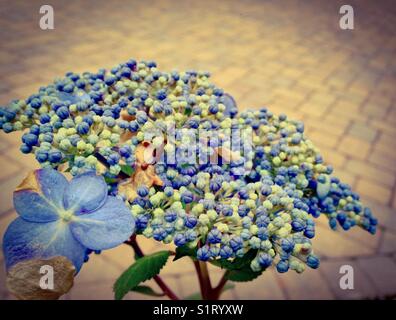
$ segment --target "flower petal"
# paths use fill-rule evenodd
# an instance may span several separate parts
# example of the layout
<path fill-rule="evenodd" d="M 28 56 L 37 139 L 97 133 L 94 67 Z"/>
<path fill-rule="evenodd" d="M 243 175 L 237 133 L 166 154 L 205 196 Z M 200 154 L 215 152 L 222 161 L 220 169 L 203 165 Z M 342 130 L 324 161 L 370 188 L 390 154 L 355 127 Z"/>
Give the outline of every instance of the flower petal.
<path fill-rule="evenodd" d="M 117 198 L 109 196 L 103 206 L 95 212 L 75 217 L 71 224 L 71 229 L 73 234 L 76 239 L 89 249 L 98 250 L 108 249 L 116 246 L 124 242 L 133 234 L 135 227 L 135 222 L 130 211 L 123 201 Z"/>
<path fill-rule="evenodd" d="M 81 245 L 73 236 L 71 232 L 68 224 L 61 220 L 47 223 L 42 223 L 28 222 L 21 218 L 16 218 L 8 227 L 3 240 L 3 248 L 7 269 L 19 262 L 32 259 L 47 259 L 56 256 L 63 256 L 69 259 L 74 265 L 78 272 L 84 261 L 86 248 Z"/>
<path fill-rule="evenodd" d="M 228 117 L 229 116 L 233 113 L 235 114 L 237 110 L 237 107 L 235 99 L 229 94 L 225 93 L 223 95 L 221 100 L 224 105 L 225 105 L 225 109 L 223 113 L 224 115 Z"/>
<path fill-rule="evenodd" d="M 63 208 L 63 197 L 66 189 L 69 183 L 65 177 L 65 176 L 60 173 L 56 170 L 50 169 L 45 169 L 36 170 L 36 178 L 40 186 L 40 188 L 46 199 L 53 203 L 60 208 Z"/>
<path fill-rule="evenodd" d="M 27 176 L 16 189 L 14 193 L 14 206 L 19 215 L 26 220 L 33 222 L 48 222 L 57 220 L 59 218 L 58 213 L 59 209 L 63 210 L 63 196 L 68 183 L 68 182 L 64 176 L 55 170 L 51 169 L 41 169 L 30 172 Z"/>
<path fill-rule="evenodd" d="M 38 193 L 27 190 L 23 190 L 19 191 L 15 191 L 13 195 L 14 207 L 18 214 L 27 221 L 40 223 L 41 222 L 47 222 L 56 221 L 59 217 L 58 213 L 58 209 L 44 197 Z"/>
<path fill-rule="evenodd" d="M 70 182 L 66 190 L 64 197 L 64 204 L 66 210 L 72 209 L 77 214 L 81 214 L 91 212 L 102 206 L 106 200 L 107 196 L 107 184 L 102 176 L 97 176 L 94 171 L 91 171 L 78 175 Z"/>

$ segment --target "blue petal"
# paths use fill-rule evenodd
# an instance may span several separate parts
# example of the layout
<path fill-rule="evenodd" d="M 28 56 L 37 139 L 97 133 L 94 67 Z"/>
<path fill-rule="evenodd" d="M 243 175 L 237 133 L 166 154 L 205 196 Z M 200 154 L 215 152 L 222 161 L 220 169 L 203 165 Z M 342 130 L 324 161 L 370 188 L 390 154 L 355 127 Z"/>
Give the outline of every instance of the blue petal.
<path fill-rule="evenodd" d="M 236 110 L 237 108 L 236 102 L 234 98 L 230 95 L 226 93 L 222 96 L 222 103 L 224 104 L 225 108 L 224 112 L 222 113 L 226 116 L 230 116 L 232 112 Z"/>
<path fill-rule="evenodd" d="M 91 212 L 100 207 L 101 207 L 106 200 L 107 196 L 107 185 L 104 180 L 103 176 L 97 176 L 95 172 L 91 171 L 79 175 L 74 178 L 69 184 L 67 188 L 65 193 L 64 200 L 65 209 L 69 210 L 69 209 L 73 210 L 77 214 L 81 214 Z"/>
<path fill-rule="evenodd" d="M 63 199 L 65 191 L 69 183 L 65 177 L 60 173 L 56 170 L 46 168 L 48 169 L 41 169 L 36 171 L 36 177 L 39 184 L 42 192 L 46 198 L 60 208 L 63 208 Z"/>
<path fill-rule="evenodd" d="M 28 222 L 20 218 L 16 218 L 9 226 L 4 236 L 3 243 L 3 250 L 7 268 L 19 262 L 30 259 L 35 259 L 40 258 L 45 259 L 57 256 L 64 256 L 70 260 L 74 265 L 78 273 L 84 261 L 85 253 L 86 248 L 81 245 L 73 236 L 70 230 L 70 226 L 62 220 L 46 223 L 40 223 Z"/>
<path fill-rule="evenodd" d="M 50 222 L 59 219 L 58 208 L 56 207 L 40 194 L 35 192 L 31 190 L 22 190 L 20 191 L 15 191 L 13 195 L 14 207 L 18 214 L 23 218 L 28 221 L 33 222 Z"/>
<path fill-rule="evenodd" d="M 123 201 L 114 197 L 109 196 L 103 206 L 95 212 L 88 214 L 78 216 L 74 218 L 71 224 L 71 230 L 76 239 L 88 248 L 95 250 L 102 250 L 111 248 L 117 246 L 127 240 L 133 233 L 135 229 L 135 222 L 130 211 Z"/>

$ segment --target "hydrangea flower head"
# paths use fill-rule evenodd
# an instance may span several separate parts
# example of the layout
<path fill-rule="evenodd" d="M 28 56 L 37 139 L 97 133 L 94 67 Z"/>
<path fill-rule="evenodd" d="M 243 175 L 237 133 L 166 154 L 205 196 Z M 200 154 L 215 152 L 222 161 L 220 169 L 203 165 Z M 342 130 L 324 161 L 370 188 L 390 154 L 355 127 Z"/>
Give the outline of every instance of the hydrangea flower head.
<path fill-rule="evenodd" d="M 75 176 L 70 182 L 58 171 L 51 169 L 41 169 L 33 172 L 18 186 L 14 193 L 14 205 L 19 217 L 10 224 L 4 236 L 3 247 L 7 268 L 26 260 L 51 258 L 57 256 L 63 256 L 69 259 L 75 267 L 78 272 L 86 258 L 87 249 L 94 250 L 100 250 L 112 248 L 122 243 L 130 237 L 135 228 L 135 222 L 130 211 L 121 199 L 108 195 L 107 185 L 102 177 L 97 175 L 93 172 L 88 172 Z"/>
<path fill-rule="evenodd" d="M 9 229 L 14 230 L 21 224 L 36 223 L 49 226 L 37 238 L 41 239 L 46 233 L 53 235 L 55 231 L 50 231 L 51 224 L 68 226 L 62 236 L 73 238 L 75 242 L 61 241 L 49 250 L 76 254 L 80 250 L 65 250 L 63 242 L 94 249 L 121 242 L 131 230 L 120 230 L 124 212 L 113 217 L 103 216 L 103 229 L 86 221 L 105 211 L 107 202 L 115 196 L 125 199 L 131 215 L 136 221 L 136 233 L 163 243 L 190 247 L 195 258 L 216 264 L 227 263 L 248 256 L 251 270 L 258 273 L 273 265 L 280 274 L 292 270 L 301 273 L 306 267 L 317 268 L 320 262 L 313 251 L 311 240 L 315 237 L 315 219 L 324 214 L 333 230 L 339 225 L 344 231 L 356 226 L 374 234 L 378 223 L 369 208 L 364 207 L 356 193 L 333 174 L 333 168 L 325 162 L 316 146 L 305 136 L 304 123 L 287 118 L 285 114 L 275 115 L 265 107 L 250 111 L 239 112 L 235 100 L 228 94 L 210 82 L 210 74 L 206 72 L 162 72 L 154 62 L 129 60 L 112 69 L 78 75 L 72 72 L 24 100 L 14 101 L 5 108 L 0 108 L 0 128 L 6 133 L 27 129 L 22 137 L 21 152 L 34 154 L 43 168 L 66 166 L 74 177 L 72 183 L 57 183 L 57 190 L 47 192 L 39 178 L 42 193 L 26 192 L 31 198 L 18 204 L 20 190 L 16 194 L 16 207 L 21 216 Z M 100 183 L 90 192 L 85 192 L 89 183 L 76 183 L 86 177 L 95 178 L 92 174 L 78 175 L 88 170 L 95 170 L 108 180 L 110 198 L 104 190 L 104 182 Z M 37 236 L 27 234 L 35 228 L 30 228 L 21 236 L 9 239 L 10 244 Z M 34 207 L 41 206 L 43 200 L 41 215 L 28 214 Z M 19 259 L 10 249 L 8 263 Z M 56 206 L 56 215 L 48 204 L 48 200 Z M 78 267 L 80 262 L 75 256 L 70 256 Z M 72 197 L 69 188 L 75 189 Z M 80 188 L 71 187 L 75 182 Z M 109 230 L 114 227 L 114 234 Z"/>

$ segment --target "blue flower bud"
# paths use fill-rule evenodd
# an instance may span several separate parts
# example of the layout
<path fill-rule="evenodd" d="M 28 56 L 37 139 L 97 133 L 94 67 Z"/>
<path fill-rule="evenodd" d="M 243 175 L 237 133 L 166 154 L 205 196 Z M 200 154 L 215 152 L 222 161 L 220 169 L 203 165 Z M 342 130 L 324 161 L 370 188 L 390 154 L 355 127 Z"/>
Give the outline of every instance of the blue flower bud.
<path fill-rule="evenodd" d="M 309 267 L 315 269 L 319 267 L 320 262 L 318 258 L 315 256 L 311 255 L 309 256 L 308 257 L 306 263 Z"/>
<path fill-rule="evenodd" d="M 190 229 L 194 228 L 197 224 L 198 221 L 196 217 L 192 215 L 187 215 L 185 221 L 185 226 Z"/>
<path fill-rule="evenodd" d="M 243 242 L 240 236 L 235 236 L 231 238 L 229 244 L 234 252 L 242 248 L 243 246 Z"/>
<path fill-rule="evenodd" d="M 31 133 L 27 133 L 22 136 L 22 140 L 25 144 L 29 146 L 33 146 L 37 145 L 38 141 L 38 139 L 37 135 Z"/>
<path fill-rule="evenodd" d="M 43 150 L 38 150 L 36 153 L 36 158 L 39 163 L 43 163 L 43 162 L 47 161 L 48 157 L 48 155 L 47 151 Z"/>
<path fill-rule="evenodd" d="M 187 241 L 186 237 L 182 234 L 178 233 L 179 234 L 176 234 L 174 238 L 174 242 L 176 246 L 182 246 L 187 243 Z"/>
<path fill-rule="evenodd" d="M 59 151 L 51 151 L 48 156 L 48 160 L 52 163 L 59 163 L 62 159 L 62 153 Z"/>
<path fill-rule="evenodd" d="M 177 213 L 176 212 L 172 210 L 169 210 L 165 212 L 164 217 L 165 221 L 169 222 L 173 222 L 175 221 L 177 217 Z"/>
<path fill-rule="evenodd" d="M 206 245 L 197 250 L 197 259 L 203 261 L 208 261 L 210 259 L 211 255 L 209 249 L 210 248 Z"/>
<path fill-rule="evenodd" d="M 88 133 L 90 128 L 89 124 L 85 122 L 81 122 L 81 123 L 77 125 L 77 132 L 82 135 L 84 135 Z"/>
<path fill-rule="evenodd" d="M 207 239 L 209 243 L 214 244 L 219 243 L 221 242 L 222 234 L 218 229 L 212 229 L 208 234 Z"/>
<path fill-rule="evenodd" d="M 193 194 L 191 193 L 193 192 L 191 192 L 187 190 L 188 191 L 186 191 L 181 194 L 181 200 L 185 203 L 187 204 L 192 202 L 194 198 Z"/>
<path fill-rule="evenodd" d="M 233 253 L 233 251 L 231 247 L 226 245 L 222 246 L 221 246 L 219 254 L 222 259 L 227 259 L 231 257 L 232 257 Z"/>
<path fill-rule="evenodd" d="M 292 252 L 294 248 L 294 244 L 295 245 L 293 240 L 291 239 L 282 239 L 281 244 L 282 249 L 287 253 Z"/>
<path fill-rule="evenodd" d="M 258 257 L 258 261 L 261 267 L 265 269 L 271 265 L 272 263 L 272 258 L 269 254 L 265 253 L 259 253 Z"/>
<path fill-rule="evenodd" d="M 268 233 L 267 229 L 263 227 L 262 227 L 258 229 L 257 236 L 259 239 L 264 241 L 268 239 L 269 236 Z"/>
<path fill-rule="evenodd" d="M 59 108 L 56 112 L 57 116 L 61 119 L 65 119 L 69 117 L 69 111 L 67 107 L 62 106 L 62 107 Z"/>
<path fill-rule="evenodd" d="M 32 147 L 25 144 L 22 144 L 20 147 L 21 152 L 25 154 L 27 154 L 31 152 L 32 151 Z"/>
<path fill-rule="evenodd" d="M 149 193 L 149 189 L 145 186 L 140 186 L 137 190 L 137 194 L 141 197 L 146 197 Z"/>
<path fill-rule="evenodd" d="M 277 271 L 280 273 L 284 273 L 288 271 L 289 269 L 289 264 L 287 260 L 281 260 L 281 262 L 280 260 L 276 266 Z"/>
<path fill-rule="evenodd" d="M 51 118 L 49 114 L 42 114 L 40 117 L 40 123 L 42 124 L 49 123 L 51 120 Z"/>
<path fill-rule="evenodd" d="M 164 192 L 164 194 L 168 197 L 172 197 L 174 193 L 174 191 L 172 187 L 165 187 Z"/>
<path fill-rule="evenodd" d="M 153 238 L 158 241 L 160 241 L 164 240 L 167 235 L 167 232 L 161 227 L 158 228 L 153 231 Z"/>

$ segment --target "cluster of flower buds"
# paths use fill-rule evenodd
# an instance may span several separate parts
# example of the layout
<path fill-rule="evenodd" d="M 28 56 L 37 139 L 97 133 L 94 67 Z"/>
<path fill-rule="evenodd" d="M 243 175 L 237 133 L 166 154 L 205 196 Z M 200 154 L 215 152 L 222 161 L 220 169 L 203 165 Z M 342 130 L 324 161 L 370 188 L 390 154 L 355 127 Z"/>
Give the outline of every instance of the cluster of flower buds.
<path fill-rule="evenodd" d="M 203 261 L 233 260 L 253 250 L 256 256 L 251 260 L 251 270 L 261 271 L 274 264 L 280 273 L 291 269 L 301 273 L 306 266 L 317 268 L 320 260 L 313 254 L 310 240 L 315 236 L 314 219 L 323 213 L 328 217 L 331 228 L 335 229 L 338 223 L 345 231 L 356 225 L 374 234 L 377 222 L 369 209 L 362 206 L 359 196 L 332 174 L 332 167 L 324 164 L 317 148 L 304 135 L 304 126 L 301 122 L 289 120 L 285 115 L 276 116 L 265 108 L 239 113 L 233 98 L 209 82 L 209 74 L 205 72 L 160 72 L 154 62 L 138 62 L 130 60 L 108 71 L 100 69 L 97 73 L 69 74 L 25 100 L 15 101 L 5 108 L 0 108 L 0 127 L 5 132 L 27 129 L 22 138 L 21 152 L 33 152 L 41 165 L 69 171 L 74 175 L 93 169 L 104 175 L 109 186 L 109 193 L 123 199 L 128 204 L 135 219 L 137 232 L 155 240 L 196 249 L 196 258 Z M 124 171 L 129 177 L 121 176 Z"/>

